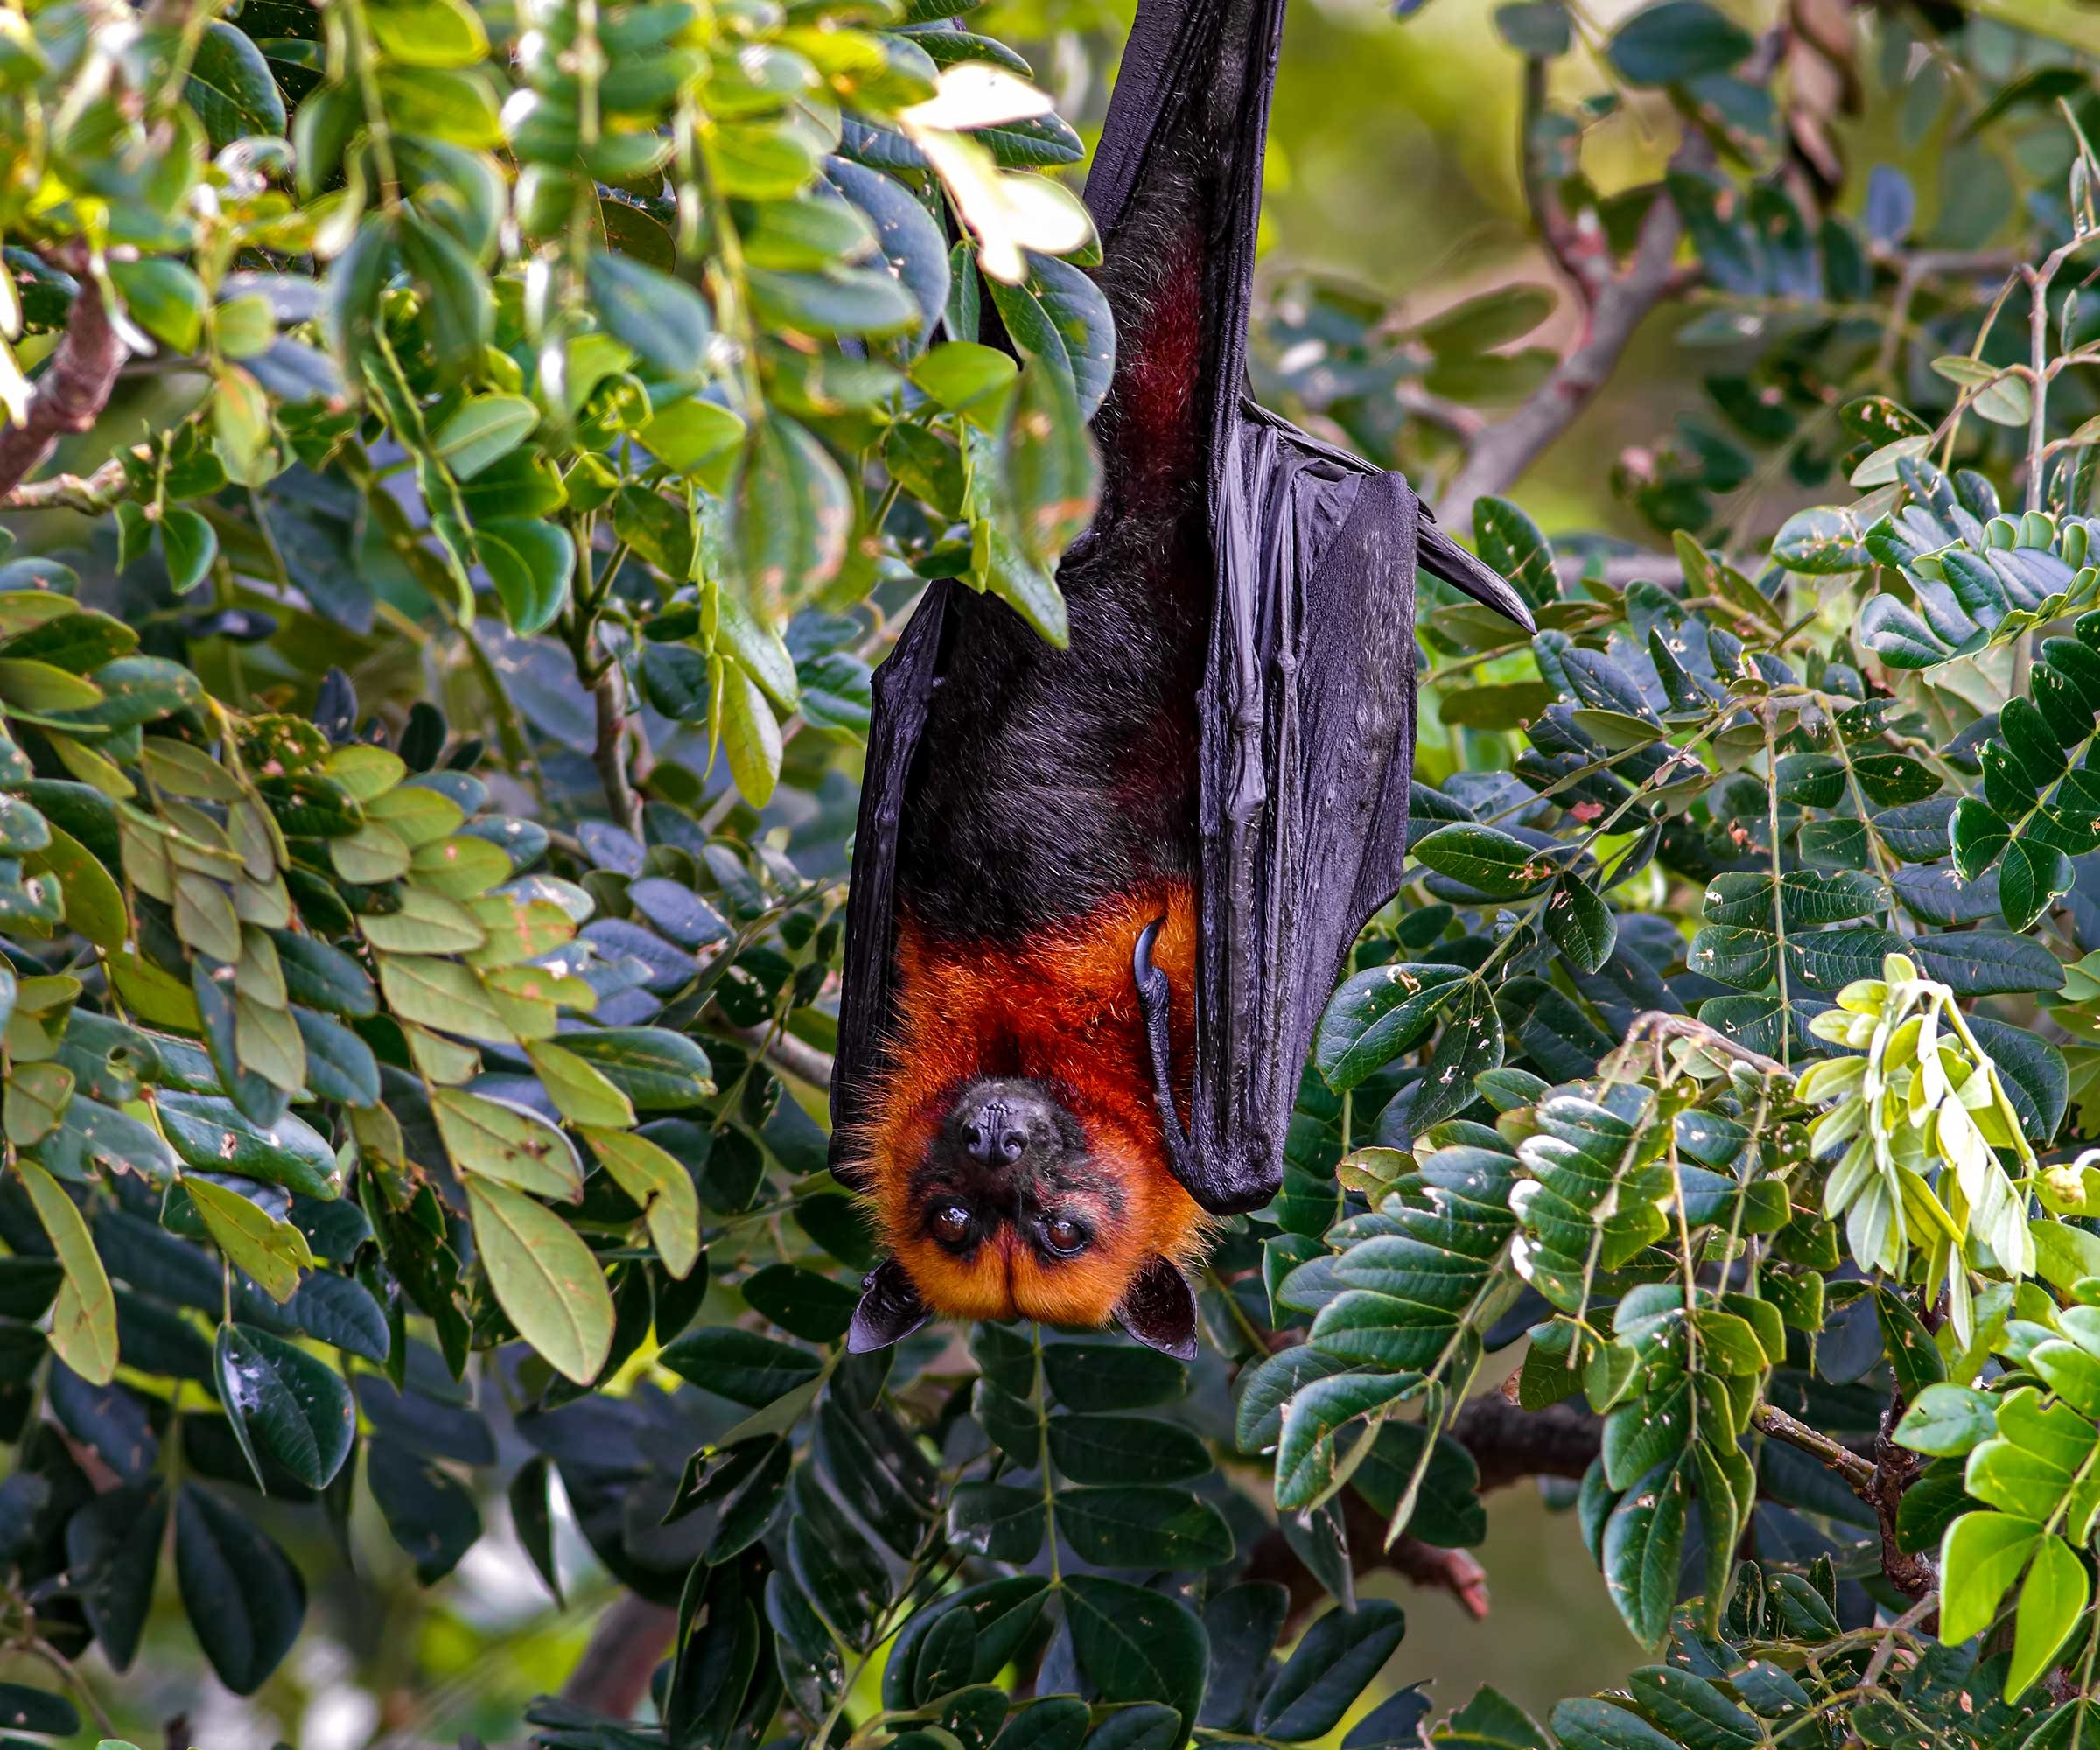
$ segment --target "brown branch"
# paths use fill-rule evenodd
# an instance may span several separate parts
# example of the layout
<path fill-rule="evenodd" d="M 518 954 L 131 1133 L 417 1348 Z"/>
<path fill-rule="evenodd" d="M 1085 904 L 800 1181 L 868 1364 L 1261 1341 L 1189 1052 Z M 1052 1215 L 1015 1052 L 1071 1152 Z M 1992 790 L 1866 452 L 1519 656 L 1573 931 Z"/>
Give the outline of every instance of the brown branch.
<path fill-rule="evenodd" d="M 1760 1403 L 1751 1411 L 1751 1424 L 1767 1435 L 1808 1454 L 1839 1475 L 1862 1499 L 1871 1501 L 1876 1474 L 1875 1465 L 1852 1450 L 1768 1403 Z"/>
<path fill-rule="evenodd" d="M 67 264 L 82 269 L 64 337 L 36 383 L 23 424 L 0 430 L 0 497 L 10 497 L 22 481 L 47 459 L 61 436 L 89 430 L 106 406 L 127 354 L 124 343 L 110 322 L 98 286 L 84 271 L 85 261 L 76 255 Z"/>
<path fill-rule="evenodd" d="M 608 662 L 592 686 L 597 730 L 593 759 L 607 802 L 616 823 L 640 842 L 643 829 L 641 802 L 630 780 L 627 768 L 629 722 L 625 704 L 625 682 L 618 662 Z"/>
<path fill-rule="evenodd" d="M 1606 382 L 1642 320 L 1661 303 L 1681 293 L 1691 281 L 1674 265 L 1683 227 L 1673 201 L 1662 190 L 1645 216 L 1629 264 L 1590 297 L 1580 276 L 1576 284 L 1586 290 L 1584 330 L 1577 345 L 1526 402 L 1509 416 L 1485 430 L 1436 508 L 1439 522 L 1454 529 L 1470 528 L 1474 504 L 1481 497 L 1505 492 L 1569 428 Z"/>
<path fill-rule="evenodd" d="M 737 1040 L 759 1054 L 775 1070 L 821 1090 L 829 1088 L 835 1064 L 831 1055 L 792 1035 L 767 1026 L 744 1027 L 732 1023 L 718 1010 L 709 1016 L 709 1024 Z"/>
<path fill-rule="evenodd" d="M 652 1674 L 667 1652 L 677 1620 L 676 1610 L 626 1592 L 600 1614 L 586 1647 L 561 1691 L 564 1699 L 616 1718 L 631 1718 L 646 1693 Z"/>
<path fill-rule="evenodd" d="M 1579 1480 L 1600 1452 L 1602 1420 L 1577 1398 L 1527 1412 L 1496 1392 L 1469 1399 L 1452 1423 L 1448 1433 L 1472 1455 L 1480 1472 L 1479 1490 L 1483 1494 L 1528 1478 L 1545 1476 Z"/>
<path fill-rule="evenodd" d="M 121 458 L 107 461 L 86 477 L 65 472 L 16 486 L 0 497 L 0 510 L 20 511 L 60 508 L 96 515 L 113 508 L 128 494 L 128 478 Z"/>
<path fill-rule="evenodd" d="M 1386 1564 L 1423 1588 L 1449 1592 L 1473 1620 L 1485 1620 L 1490 1612 L 1486 1569 L 1469 1551 L 1462 1549 L 1446 1549 L 1404 1534 L 1386 1552 Z"/>
<path fill-rule="evenodd" d="M 1792 1072 L 1778 1060 L 1751 1049 L 1710 1026 L 1688 1016 L 1652 1010 L 1637 1016 L 1628 1027 L 1623 1043 L 1606 1061 L 1606 1074 L 1612 1077 L 1633 1062 L 1636 1044 L 1644 1033 L 1659 1040 L 1679 1039 L 1691 1041 L 1708 1050 L 1737 1059 L 1769 1075 L 1790 1078 Z"/>
<path fill-rule="evenodd" d="M 1924 1467 L 1926 1458 L 1896 1445 L 1892 1435 L 1905 1406 L 1900 1394 L 1885 1408 L 1877 1434 L 1872 1485 L 1860 1492 L 1875 1511 L 1881 1535 L 1881 1568 L 1886 1579 L 1914 1602 L 1936 1591 L 1938 1581 L 1937 1563 L 1930 1552 L 1904 1552 L 1897 1542 L 1897 1516 L 1903 1494 Z"/>

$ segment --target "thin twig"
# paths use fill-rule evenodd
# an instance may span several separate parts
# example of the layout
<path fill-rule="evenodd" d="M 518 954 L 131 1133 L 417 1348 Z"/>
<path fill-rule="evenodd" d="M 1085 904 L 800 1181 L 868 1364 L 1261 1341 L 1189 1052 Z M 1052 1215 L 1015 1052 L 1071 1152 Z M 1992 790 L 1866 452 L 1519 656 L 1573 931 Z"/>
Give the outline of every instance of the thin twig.
<path fill-rule="evenodd" d="M 1870 1499 L 1878 1475 L 1873 1463 L 1770 1404 L 1760 1404 L 1751 1411 L 1751 1423 L 1761 1432 L 1815 1458 L 1838 1475 L 1863 1499 Z"/>
<path fill-rule="evenodd" d="M 718 1013 L 710 1017 L 710 1024 L 760 1054 L 773 1068 L 821 1090 L 829 1087 L 835 1065 L 831 1055 L 781 1030 L 765 1026 L 743 1027 L 731 1023 Z"/>
<path fill-rule="evenodd" d="M 618 825 L 639 840 L 643 828 L 641 803 L 631 782 L 627 768 L 629 721 L 625 704 L 625 680 L 620 663 L 609 661 L 592 687 L 597 724 L 593 758 L 610 811 Z"/>
<path fill-rule="evenodd" d="M 112 458 L 87 476 L 62 473 L 13 487 L 0 498 L 0 510 L 20 511 L 60 508 L 96 515 L 112 508 L 128 494 L 128 480 L 122 458 Z"/>

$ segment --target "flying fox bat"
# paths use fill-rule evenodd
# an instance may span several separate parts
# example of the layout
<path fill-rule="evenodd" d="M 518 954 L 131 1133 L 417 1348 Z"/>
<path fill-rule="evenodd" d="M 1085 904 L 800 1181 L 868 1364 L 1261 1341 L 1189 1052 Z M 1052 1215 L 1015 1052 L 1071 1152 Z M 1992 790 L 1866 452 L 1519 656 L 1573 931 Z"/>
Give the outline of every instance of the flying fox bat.
<path fill-rule="evenodd" d="M 1094 426 L 1104 470 L 1098 515 L 1060 566 L 1070 645 L 1054 649 L 998 598 L 936 584 L 878 672 L 848 906 L 845 981 L 832 1095 L 834 1172 L 868 1198 L 888 1256 L 870 1273 L 848 1342 L 856 1350 L 890 1344 L 934 1315 L 1124 1326 L 1145 1343 L 1192 1356 L 1196 1304 L 1182 1267 L 1201 1254 L 1209 1218 L 1264 1205 L 1280 1184 L 1283 1145 L 1311 1035 L 1354 936 L 1400 883 L 1415 728 L 1414 579 L 1418 564 L 1530 628 L 1522 598 L 1441 533 L 1401 478 L 1312 439 L 1244 398 L 1244 350 L 1268 108 L 1280 40 L 1284 0 L 1141 0 L 1086 192 L 1103 242 L 1100 284 L 1117 327 L 1117 366 Z"/>

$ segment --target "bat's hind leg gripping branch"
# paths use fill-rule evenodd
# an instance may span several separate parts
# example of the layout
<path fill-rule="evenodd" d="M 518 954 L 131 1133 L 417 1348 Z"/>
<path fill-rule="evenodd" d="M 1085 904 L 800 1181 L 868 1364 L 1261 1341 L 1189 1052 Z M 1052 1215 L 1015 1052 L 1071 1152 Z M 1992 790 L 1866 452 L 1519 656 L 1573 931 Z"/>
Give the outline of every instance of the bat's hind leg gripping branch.
<path fill-rule="evenodd" d="M 1171 985 L 1168 977 L 1152 961 L 1152 948 L 1166 920 L 1163 916 L 1144 927 L 1134 947 L 1132 968 L 1149 1048 L 1155 1100 L 1170 1169 L 1184 1187 L 1202 1202 L 1201 1177 L 1195 1151 L 1174 1102 L 1172 1079 Z"/>

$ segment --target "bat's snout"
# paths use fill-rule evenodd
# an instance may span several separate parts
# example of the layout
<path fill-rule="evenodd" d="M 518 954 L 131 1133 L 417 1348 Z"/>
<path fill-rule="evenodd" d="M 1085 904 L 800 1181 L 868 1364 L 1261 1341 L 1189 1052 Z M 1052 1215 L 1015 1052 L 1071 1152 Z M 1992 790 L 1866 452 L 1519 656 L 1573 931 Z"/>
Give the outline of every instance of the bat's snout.
<path fill-rule="evenodd" d="M 967 1088 L 956 1102 L 942 1128 L 942 1144 L 953 1158 L 999 1178 L 1056 1161 L 1083 1149 L 1084 1142 L 1071 1115 L 1035 1082 L 1016 1079 L 982 1080 Z"/>

